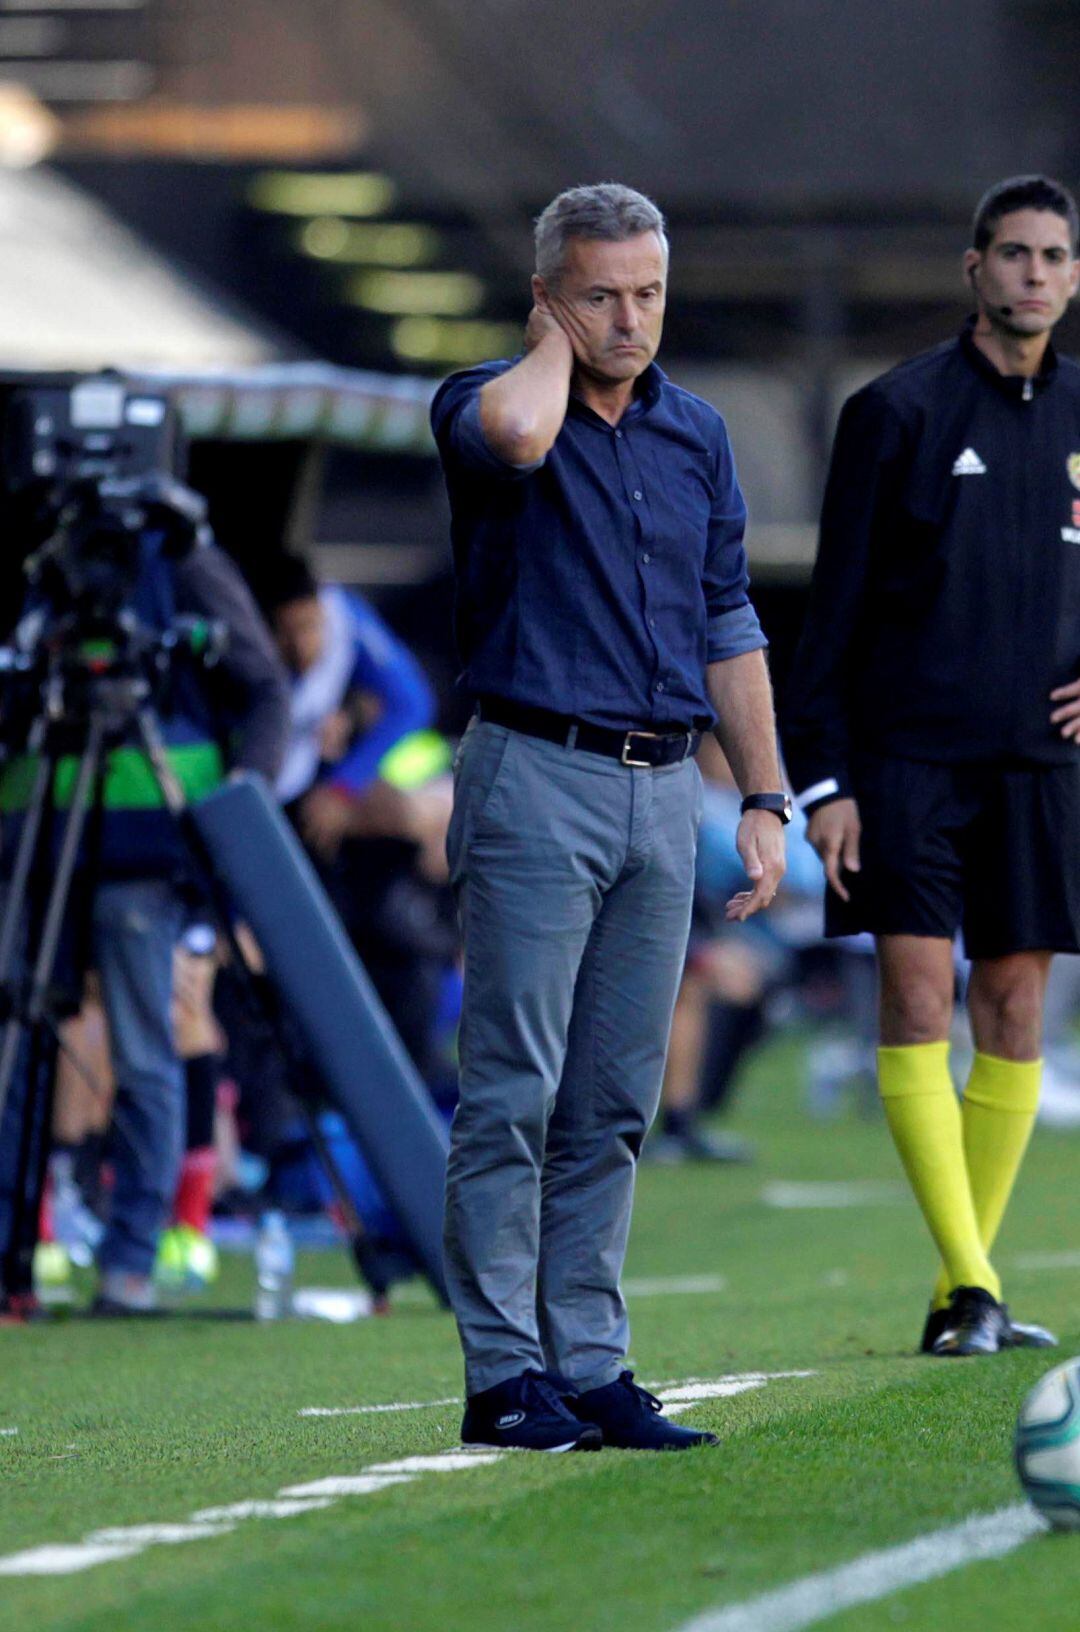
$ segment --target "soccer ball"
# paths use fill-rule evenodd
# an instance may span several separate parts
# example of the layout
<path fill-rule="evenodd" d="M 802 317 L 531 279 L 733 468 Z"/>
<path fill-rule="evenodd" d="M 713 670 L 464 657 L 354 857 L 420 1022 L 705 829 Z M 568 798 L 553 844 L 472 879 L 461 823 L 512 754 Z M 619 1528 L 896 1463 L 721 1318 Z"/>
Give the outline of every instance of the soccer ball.
<path fill-rule="evenodd" d="M 1020 1481 L 1030 1501 L 1056 1529 L 1080 1530 L 1080 1359 L 1072 1359 L 1047 1372 L 1028 1394 L 1020 1410 L 1015 1436 L 1015 1460 Z"/>

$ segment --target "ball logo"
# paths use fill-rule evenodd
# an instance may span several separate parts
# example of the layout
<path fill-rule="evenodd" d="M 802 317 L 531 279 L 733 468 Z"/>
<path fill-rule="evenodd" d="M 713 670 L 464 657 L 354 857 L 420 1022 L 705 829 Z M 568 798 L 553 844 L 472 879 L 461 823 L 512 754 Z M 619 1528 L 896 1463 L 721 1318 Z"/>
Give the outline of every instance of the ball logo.
<path fill-rule="evenodd" d="M 1080 451 L 1069 455 L 1066 462 L 1068 474 L 1072 483 L 1076 488 L 1080 489 Z"/>

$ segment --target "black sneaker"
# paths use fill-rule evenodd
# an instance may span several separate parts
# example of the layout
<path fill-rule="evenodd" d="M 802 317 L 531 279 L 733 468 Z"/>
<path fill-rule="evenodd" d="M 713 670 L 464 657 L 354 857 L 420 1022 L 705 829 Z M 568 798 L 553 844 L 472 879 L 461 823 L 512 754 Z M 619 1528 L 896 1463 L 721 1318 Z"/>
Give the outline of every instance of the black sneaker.
<path fill-rule="evenodd" d="M 633 1373 L 626 1369 L 614 1383 L 579 1394 L 570 1401 L 571 1408 L 581 1420 L 596 1424 L 602 1432 L 605 1447 L 648 1450 L 682 1450 L 697 1446 L 719 1444 L 717 1436 L 711 1433 L 674 1424 L 663 1416 L 661 1401 L 633 1381 Z"/>
<path fill-rule="evenodd" d="M 565 1387 L 560 1380 L 539 1371 L 530 1371 L 467 1398 L 461 1433 L 462 1443 L 554 1452 L 599 1450 L 603 1442 L 601 1430 L 590 1422 L 584 1423 L 568 1408 Z"/>
<path fill-rule="evenodd" d="M 1011 1329 L 1006 1308 L 983 1288 L 961 1286 L 953 1290 L 939 1331 L 928 1352 L 939 1357 L 955 1357 L 994 1354 L 1012 1346 Z"/>
<path fill-rule="evenodd" d="M 1059 1340 L 1047 1329 L 1035 1324 L 1026 1324 L 1013 1320 L 1006 1304 L 1001 1306 L 1009 1326 L 1008 1347 L 1049 1348 L 1058 1346 Z M 935 1341 L 948 1327 L 952 1318 L 951 1311 L 947 1308 L 937 1310 L 931 1309 L 928 1313 L 920 1345 L 920 1353 L 933 1354 Z"/>

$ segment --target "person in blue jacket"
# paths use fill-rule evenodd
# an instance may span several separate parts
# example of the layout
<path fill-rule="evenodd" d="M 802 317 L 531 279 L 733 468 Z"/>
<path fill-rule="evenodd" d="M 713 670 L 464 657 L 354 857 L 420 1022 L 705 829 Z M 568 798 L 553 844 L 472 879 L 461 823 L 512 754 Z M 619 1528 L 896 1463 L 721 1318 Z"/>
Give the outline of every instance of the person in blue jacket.
<path fill-rule="evenodd" d="M 336 585 L 318 585 L 307 564 L 298 556 L 284 555 L 277 564 L 264 599 L 279 650 L 291 676 L 290 736 L 276 791 L 309 848 L 324 864 L 333 862 L 346 835 L 394 824 L 393 797 L 380 783 L 380 764 L 386 754 L 407 736 L 430 725 L 435 710 L 432 690 L 415 658 L 365 599 Z M 357 801 L 378 807 L 364 824 L 358 821 Z"/>

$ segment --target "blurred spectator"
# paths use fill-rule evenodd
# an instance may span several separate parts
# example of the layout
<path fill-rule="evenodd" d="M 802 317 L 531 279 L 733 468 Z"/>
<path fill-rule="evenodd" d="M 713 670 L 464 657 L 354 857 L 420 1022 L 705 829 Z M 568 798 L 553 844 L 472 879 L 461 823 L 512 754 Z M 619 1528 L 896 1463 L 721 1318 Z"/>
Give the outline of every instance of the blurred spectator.
<path fill-rule="evenodd" d="M 280 556 L 264 593 L 264 602 L 281 655 L 291 675 L 290 736 L 276 790 L 308 848 L 325 864 L 332 864 L 344 838 L 372 832 L 394 832 L 408 819 L 396 790 L 379 778 L 380 761 L 404 736 L 429 726 L 435 710 L 431 689 L 412 654 L 362 598 L 335 585 L 318 585 L 306 563 L 297 556 Z"/>

